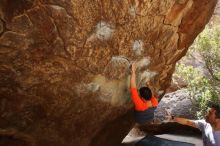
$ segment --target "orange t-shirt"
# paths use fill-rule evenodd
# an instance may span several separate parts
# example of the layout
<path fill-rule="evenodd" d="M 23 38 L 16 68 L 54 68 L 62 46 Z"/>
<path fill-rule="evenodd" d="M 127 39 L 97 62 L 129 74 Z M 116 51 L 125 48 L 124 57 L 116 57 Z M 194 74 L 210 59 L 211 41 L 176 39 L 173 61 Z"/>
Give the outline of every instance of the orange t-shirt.
<path fill-rule="evenodd" d="M 147 104 L 147 103 L 142 100 L 138 94 L 137 89 L 135 88 L 131 88 L 131 95 L 133 102 L 135 106 L 135 110 L 138 111 L 143 111 L 149 108 L 150 108 Z M 157 107 L 158 105 L 158 101 L 156 97 L 154 96 L 151 97 L 151 102 L 153 107 Z"/>

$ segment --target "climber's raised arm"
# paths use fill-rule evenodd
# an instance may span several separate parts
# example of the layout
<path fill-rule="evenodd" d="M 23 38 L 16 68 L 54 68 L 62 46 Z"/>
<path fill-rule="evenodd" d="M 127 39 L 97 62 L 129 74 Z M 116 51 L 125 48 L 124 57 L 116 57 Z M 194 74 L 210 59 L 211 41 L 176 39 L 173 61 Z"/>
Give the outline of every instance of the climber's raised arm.
<path fill-rule="evenodd" d="M 130 88 L 137 88 L 136 85 L 136 67 L 135 63 L 132 63 L 131 68 L 131 75 L 130 84 Z"/>

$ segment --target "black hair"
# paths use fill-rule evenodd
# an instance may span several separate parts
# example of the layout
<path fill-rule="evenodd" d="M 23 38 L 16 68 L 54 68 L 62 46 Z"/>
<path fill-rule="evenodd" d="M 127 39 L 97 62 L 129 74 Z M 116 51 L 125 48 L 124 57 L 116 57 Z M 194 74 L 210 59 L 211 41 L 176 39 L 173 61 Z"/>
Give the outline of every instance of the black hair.
<path fill-rule="evenodd" d="M 216 110 L 216 114 L 215 112 L 216 118 L 220 119 L 220 105 L 217 103 L 212 102 L 208 102 L 208 107 L 213 108 Z"/>
<path fill-rule="evenodd" d="M 147 87 L 141 87 L 139 90 L 140 96 L 146 100 L 150 100 L 152 96 L 152 94 L 151 90 Z"/>

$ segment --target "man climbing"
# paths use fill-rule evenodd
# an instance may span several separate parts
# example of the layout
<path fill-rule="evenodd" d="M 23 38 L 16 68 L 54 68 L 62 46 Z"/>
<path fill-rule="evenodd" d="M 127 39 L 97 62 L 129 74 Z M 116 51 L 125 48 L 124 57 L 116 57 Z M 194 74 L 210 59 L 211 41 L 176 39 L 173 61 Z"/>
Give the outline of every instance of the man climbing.
<path fill-rule="evenodd" d="M 134 117 L 137 123 L 142 124 L 146 123 L 147 122 L 152 121 L 154 118 L 154 112 L 158 104 L 158 101 L 156 97 L 154 96 L 152 96 L 152 94 L 151 90 L 147 87 L 141 87 L 139 90 L 140 96 L 139 96 L 136 85 L 136 67 L 134 63 L 133 63 L 131 67 L 131 76 L 130 83 L 131 97 L 135 107 L 134 113 Z"/>
<path fill-rule="evenodd" d="M 179 118 L 175 117 L 172 118 L 174 122 L 176 122 L 180 124 L 191 126 L 197 128 L 201 130 L 203 139 L 203 145 L 206 146 L 220 146 L 220 106 L 216 104 L 212 103 L 209 103 L 207 113 L 205 117 L 205 120 L 191 120 L 183 118 Z"/>

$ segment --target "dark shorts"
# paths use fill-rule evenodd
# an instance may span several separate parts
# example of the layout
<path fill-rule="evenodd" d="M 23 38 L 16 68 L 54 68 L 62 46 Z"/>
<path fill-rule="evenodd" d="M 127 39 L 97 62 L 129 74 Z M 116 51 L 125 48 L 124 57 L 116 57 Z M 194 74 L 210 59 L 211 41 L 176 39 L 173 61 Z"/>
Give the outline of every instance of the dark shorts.
<path fill-rule="evenodd" d="M 143 124 L 147 122 L 151 122 L 154 118 L 154 114 L 156 107 L 152 107 L 154 108 L 150 108 L 144 111 L 138 111 L 134 110 L 134 118 L 137 123 L 142 124 Z"/>

